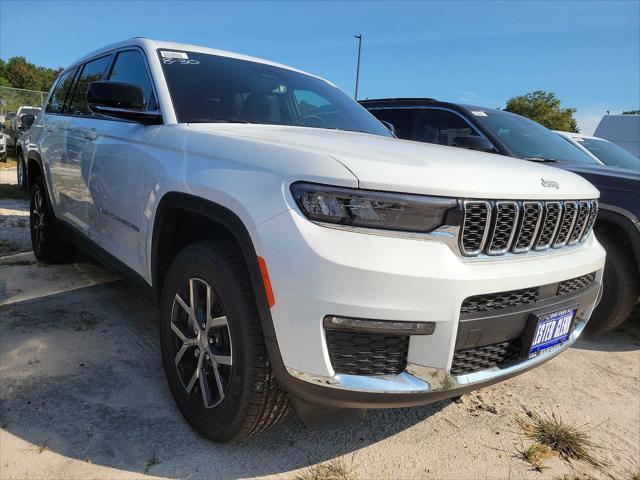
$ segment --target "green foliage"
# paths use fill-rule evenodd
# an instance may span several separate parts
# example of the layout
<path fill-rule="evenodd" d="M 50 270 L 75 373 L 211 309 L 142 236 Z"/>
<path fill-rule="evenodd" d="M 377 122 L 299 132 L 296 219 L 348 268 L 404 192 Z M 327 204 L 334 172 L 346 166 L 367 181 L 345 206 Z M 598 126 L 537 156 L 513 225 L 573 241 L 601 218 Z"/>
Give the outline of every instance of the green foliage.
<path fill-rule="evenodd" d="M 631 110 L 627 111 L 623 111 L 622 114 L 625 115 L 640 115 L 640 110 Z"/>
<path fill-rule="evenodd" d="M 541 124 L 549 129 L 574 132 L 580 132 L 576 121 L 572 116 L 576 112 L 576 108 L 561 108 L 561 103 L 554 93 L 539 91 L 534 92 L 519 96 L 514 97 L 508 100 L 505 110 L 517 114 L 527 117 Z"/>
<path fill-rule="evenodd" d="M 12 57 L 6 62 L 0 58 L 0 86 L 5 86 L 24 89 L 43 91 L 48 91 L 62 68 L 54 69 L 43 67 L 39 67 L 27 61 L 25 57 Z"/>

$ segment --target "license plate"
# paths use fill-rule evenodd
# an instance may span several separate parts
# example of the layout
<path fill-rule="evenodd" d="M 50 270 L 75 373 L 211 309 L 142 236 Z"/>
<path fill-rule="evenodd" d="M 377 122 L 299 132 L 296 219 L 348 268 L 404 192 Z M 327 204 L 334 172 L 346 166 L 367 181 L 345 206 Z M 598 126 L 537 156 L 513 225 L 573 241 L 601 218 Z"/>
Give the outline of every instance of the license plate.
<path fill-rule="evenodd" d="M 570 329 L 572 322 L 577 310 L 576 308 L 571 308 L 556 312 L 539 316 L 537 319 L 537 324 L 531 342 L 529 350 L 529 358 L 534 357 L 544 350 L 551 349 L 558 346 L 568 340 L 570 333 Z"/>

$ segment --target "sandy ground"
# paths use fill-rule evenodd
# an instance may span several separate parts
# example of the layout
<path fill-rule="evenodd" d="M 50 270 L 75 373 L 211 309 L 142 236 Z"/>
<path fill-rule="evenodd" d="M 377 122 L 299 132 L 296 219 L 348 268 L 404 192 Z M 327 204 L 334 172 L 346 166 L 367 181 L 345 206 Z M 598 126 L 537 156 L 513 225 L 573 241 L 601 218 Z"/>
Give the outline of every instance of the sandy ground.
<path fill-rule="evenodd" d="M 353 479 L 503 479 L 606 478 L 629 479 L 640 471 L 640 339 L 630 325 L 595 340 L 582 340 L 550 363 L 508 381 L 464 396 L 458 402 L 446 401 L 419 408 L 373 411 L 358 425 L 331 431 L 307 431 L 293 413 L 279 426 L 242 444 L 220 445 L 205 440 L 190 429 L 174 405 L 162 371 L 157 330 L 157 309 L 148 293 L 118 280 L 115 276 L 91 264 L 42 266 L 29 253 L 5 256 L 0 262 L 0 479 L 45 478 L 214 478 L 220 480 L 243 478 L 295 478 L 312 465 L 337 460 L 351 466 Z M 571 465 L 556 457 L 547 460 L 548 469 L 539 474 L 518 456 L 517 448 L 531 443 L 523 437 L 516 419 L 524 417 L 524 409 L 560 416 L 565 423 L 586 424 L 593 440 L 604 447 L 594 452 L 610 464 L 605 474 L 578 463 Z M 26 204 L 0 199 L 0 209 L 26 214 Z M 12 233 L 14 239 L 27 238 L 21 233 Z M 14 223 L 10 230 L 26 228 Z M 28 249 L 28 243 L 20 243 L 20 249 Z M 0 223 L 5 236 L 6 223 Z"/>

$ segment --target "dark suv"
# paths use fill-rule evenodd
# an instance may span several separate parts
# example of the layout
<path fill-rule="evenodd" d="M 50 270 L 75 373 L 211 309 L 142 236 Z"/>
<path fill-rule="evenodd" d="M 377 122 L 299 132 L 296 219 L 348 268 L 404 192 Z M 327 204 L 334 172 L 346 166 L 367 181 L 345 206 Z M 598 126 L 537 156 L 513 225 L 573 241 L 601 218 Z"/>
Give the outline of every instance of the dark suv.
<path fill-rule="evenodd" d="M 406 99 L 381 99 L 361 101 L 362 105 L 380 120 L 392 124 L 398 138 L 489 152 L 547 164 L 574 172 L 586 178 L 601 191 L 600 208 L 595 229 L 599 240 L 608 251 L 604 275 L 603 298 L 586 328 L 591 333 L 602 333 L 613 329 L 626 319 L 637 301 L 640 291 L 640 172 L 603 165 L 556 133 L 525 117 L 495 109 L 439 101 L 427 98 Z"/>

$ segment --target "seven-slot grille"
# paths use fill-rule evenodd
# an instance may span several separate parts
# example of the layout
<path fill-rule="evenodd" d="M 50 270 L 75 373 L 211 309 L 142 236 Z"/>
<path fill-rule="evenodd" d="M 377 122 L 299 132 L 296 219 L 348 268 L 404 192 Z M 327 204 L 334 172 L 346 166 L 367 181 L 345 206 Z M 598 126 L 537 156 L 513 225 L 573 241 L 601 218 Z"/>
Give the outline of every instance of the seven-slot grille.
<path fill-rule="evenodd" d="M 531 250 L 540 251 L 550 248 L 559 248 L 584 241 L 593 227 L 598 209 L 597 200 L 565 201 L 497 201 L 465 200 L 463 204 L 464 208 L 464 215 L 459 244 L 462 254 L 466 256 L 476 256 L 482 253 L 489 255 L 501 255 L 510 251 L 517 254 L 527 252 Z"/>

